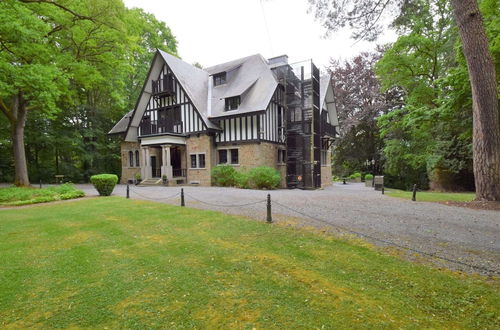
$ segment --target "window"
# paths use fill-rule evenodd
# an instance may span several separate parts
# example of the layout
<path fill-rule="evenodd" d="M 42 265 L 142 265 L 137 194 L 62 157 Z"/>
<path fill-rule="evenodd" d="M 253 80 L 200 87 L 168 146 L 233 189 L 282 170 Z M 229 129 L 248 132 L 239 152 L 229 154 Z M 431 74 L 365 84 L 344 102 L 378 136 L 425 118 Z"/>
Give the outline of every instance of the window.
<path fill-rule="evenodd" d="M 231 164 L 239 164 L 238 153 L 238 149 L 232 149 L 230 150 L 231 154 Z"/>
<path fill-rule="evenodd" d="M 218 161 L 219 164 L 227 164 L 238 165 L 239 163 L 239 150 L 237 149 L 222 149 L 217 151 L 219 156 Z M 229 155 L 229 160 L 228 158 Z"/>
<path fill-rule="evenodd" d="M 227 162 L 227 150 L 220 150 L 218 151 L 219 157 L 219 164 L 226 164 Z"/>
<path fill-rule="evenodd" d="M 284 149 L 278 149 L 278 163 L 281 164 L 286 163 L 286 150 Z"/>
<path fill-rule="evenodd" d="M 240 103 L 240 96 L 236 96 L 234 97 L 230 97 L 225 99 L 225 109 L 226 111 L 235 110 L 239 107 Z"/>
<path fill-rule="evenodd" d="M 222 73 L 215 74 L 213 77 L 214 86 L 219 86 L 217 85 L 225 84 L 226 82 L 226 72 L 220 72 Z"/>
<path fill-rule="evenodd" d="M 197 168 L 197 158 L 196 160 L 197 156 L 196 158 L 197 155 L 196 154 L 192 154 L 191 156 L 190 154 L 191 162 L 191 168 Z"/>
<path fill-rule="evenodd" d="M 191 154 L 190 157 L 191 164 L 191 168 L 196 169 L 196 168 L 203 169 L 205 168 L 205 154 Z"/>
<path fill-rule="evenodd" d="M 140 167 L 139 151 L 137 149 L 135 152 L 135 157 L 136 159 L 135 158 L 136 167 Z"/>
<path fill-rule="evenodd" d="M 133 156 L 133 152 L 131 151 L 129 151 L 129 166 L 132 167 L 134 166 Z"/>
<path fill-rule="evenodd" d="M 198 157 L 198 162 L 199 168 L 205 168 L 205 154 L 199 154 Z"/>

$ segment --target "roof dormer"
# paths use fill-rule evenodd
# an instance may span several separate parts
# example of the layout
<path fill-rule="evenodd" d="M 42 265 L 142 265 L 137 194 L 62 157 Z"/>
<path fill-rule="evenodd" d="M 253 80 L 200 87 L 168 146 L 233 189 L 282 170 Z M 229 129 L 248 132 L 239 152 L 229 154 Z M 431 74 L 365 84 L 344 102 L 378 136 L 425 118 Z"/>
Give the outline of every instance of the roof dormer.
<path fill-rule="evenodd" d="M 221 85 L 226 83 L 226 73 L 225 71 L 213 75 L 213 83 L 214 87 Z"/>
<path fill-rule="evenodd" d="M 241 101 L 241 100 L 240 96 L 235 96 L 231 97 L 225 98 L 225 111 L 228 111 L 237 110 L 240 105 Z"/>

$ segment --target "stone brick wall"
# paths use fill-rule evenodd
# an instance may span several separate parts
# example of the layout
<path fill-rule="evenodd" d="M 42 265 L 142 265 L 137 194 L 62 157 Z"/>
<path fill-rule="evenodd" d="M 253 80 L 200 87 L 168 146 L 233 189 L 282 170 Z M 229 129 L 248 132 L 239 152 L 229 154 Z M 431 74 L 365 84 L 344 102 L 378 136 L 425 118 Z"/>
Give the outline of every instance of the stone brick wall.
<path fill-rule="evenodd" d="M 191 182 L 198 181 L 200 186 L 211 186 L 211 180 L 210 175 L 212 167 L 215 166 L 215 161 L 216 163 L 214 148 L 213 138 L 205 134 L 198 136 L 192 136 L 186 139 L 187 179 L 187 183 L 190 184 Z M 190 155 L 194 153 L 205 153 L 205 169 L 191 169 L 190 159 Z"/>
<path fill-rule="evenodd" d="M 324 187 L 331 185 L 332 185 L 332 177 L 331 158 L 331 148 L 329 149 L 327 153 L 327 164 L 321 166 L 321 186 Z"/>
<path fill-rule="evenodd" d="M 120 183 L 126 183 L 128 179 L 134 179 L 136 173 L 140 173 L 140 167 L 136 167 L 135 156 L 135 151 L 138 150 L 139 152 L 139 157 L 142 157 L 140 150 L 140 146 L 138 142 L 126 142 L 122 141 L 121 144 L 121 160 L 122 170 L 120 179 Z M 134 154 L 134 166 L 130 168 L 129 157 L 129 151 L 132 151 Z"/>

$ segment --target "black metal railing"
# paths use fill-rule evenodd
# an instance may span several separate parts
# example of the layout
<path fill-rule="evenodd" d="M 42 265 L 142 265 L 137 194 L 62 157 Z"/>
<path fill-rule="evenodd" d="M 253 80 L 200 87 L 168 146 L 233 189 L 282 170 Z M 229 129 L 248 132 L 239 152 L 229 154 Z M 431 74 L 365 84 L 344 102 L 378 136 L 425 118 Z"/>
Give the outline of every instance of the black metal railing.
<path fill-rule="evenodd" d="M 186 174 L 186 169 L 182 169 L 183 168 L 179 169 L 173 169 L 173 177 L 184 177 L 188 176 Z"/>

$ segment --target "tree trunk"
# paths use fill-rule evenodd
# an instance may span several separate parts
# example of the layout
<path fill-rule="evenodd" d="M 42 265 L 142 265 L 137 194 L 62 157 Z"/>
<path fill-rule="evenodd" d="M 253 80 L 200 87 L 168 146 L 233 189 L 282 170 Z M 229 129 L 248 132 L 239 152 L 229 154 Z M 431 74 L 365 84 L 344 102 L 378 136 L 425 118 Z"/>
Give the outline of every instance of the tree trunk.
<path fill-rule="evenodd" d="M 17 186 L 29 186 L 30 184 L 29 180 L 25 153 L 24 136 L 24 131 L 26 120 L 26 108 L 21 93 L 15 96 L 13 104 L 12 113 L 14 114 L 15 120 L 10 122 L 11 126 L 11 133 L 13 148 L 15 167 L 15 177 L 14 184 Z"/>
<path fill-rule="evenodd" d="M 477 200 L 483 200 L 500 201 L 500 138 L 498 108 L 497 89 L 495 67 L 489 50 L 487 37 L 478 5 L 477 0 L 451 0 L 456 21 L 463 45 L 463 50 L 467 63 L 472 90 L 473 106 L 473 150 L 474 172 Z"/>

